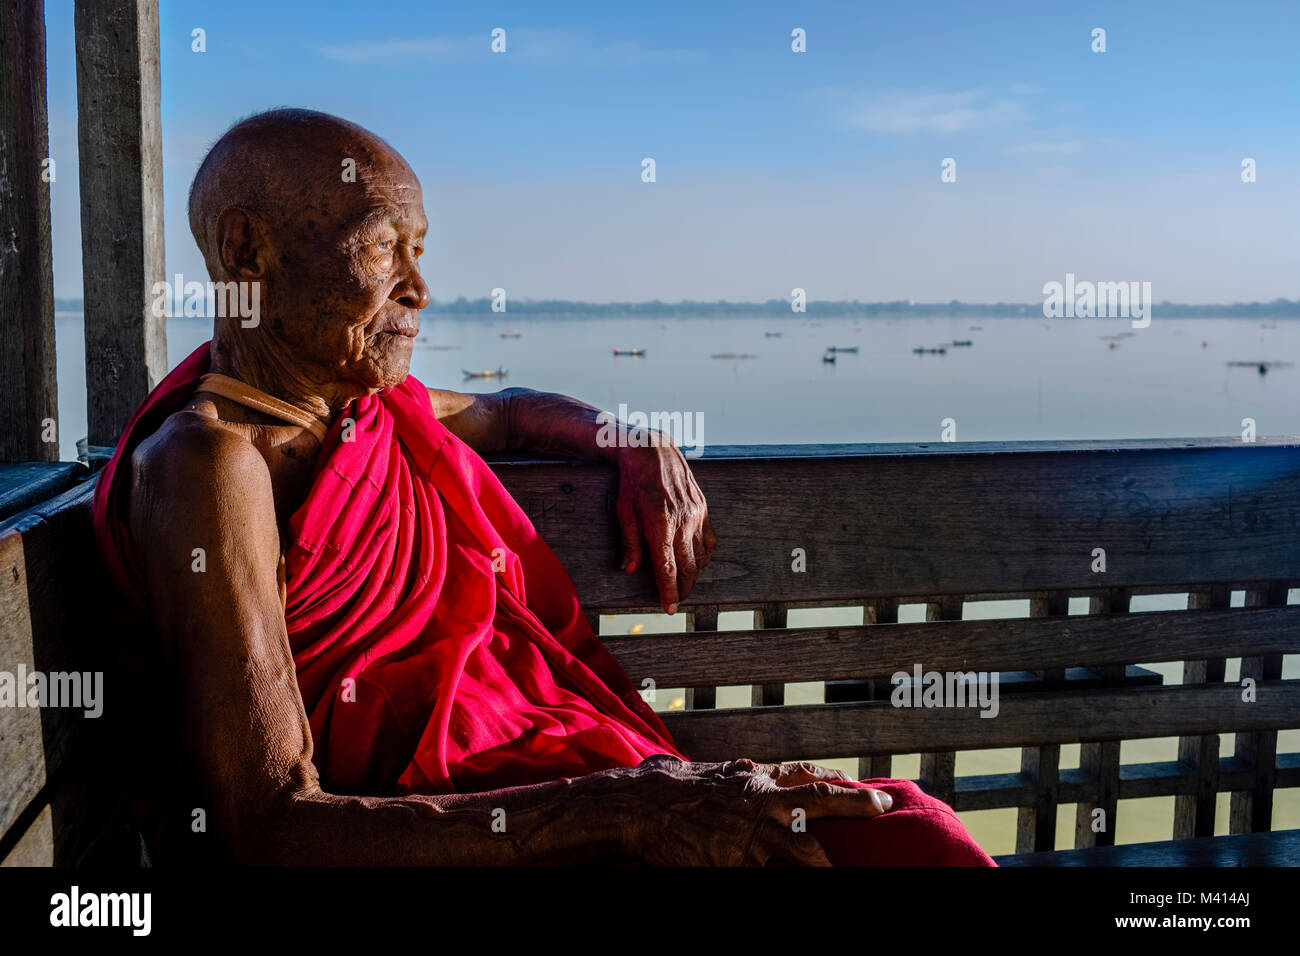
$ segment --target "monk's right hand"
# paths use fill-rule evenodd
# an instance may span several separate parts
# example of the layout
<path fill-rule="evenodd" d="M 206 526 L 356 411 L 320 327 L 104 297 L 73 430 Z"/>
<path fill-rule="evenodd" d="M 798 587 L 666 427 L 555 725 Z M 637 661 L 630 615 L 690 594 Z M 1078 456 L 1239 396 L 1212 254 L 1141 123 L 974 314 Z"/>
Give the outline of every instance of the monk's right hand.
<path fill-rule="evenodd" d="M 849 780 L 843 773 L 808 763 L 758 764 L 746 759 L 717 763 L 686 762 L 664 754 L 645 759 L 633 772 L 633 787 L 645 806 L 629 851 L 647 865 L 683 865 L 762 866 L 775 858 L 795 865 L 830 866 L 824 848 L 800 821 L 829 817 L 874 817 L 890 809 L 892 798 L 882 791 L 838 785 Z"/>

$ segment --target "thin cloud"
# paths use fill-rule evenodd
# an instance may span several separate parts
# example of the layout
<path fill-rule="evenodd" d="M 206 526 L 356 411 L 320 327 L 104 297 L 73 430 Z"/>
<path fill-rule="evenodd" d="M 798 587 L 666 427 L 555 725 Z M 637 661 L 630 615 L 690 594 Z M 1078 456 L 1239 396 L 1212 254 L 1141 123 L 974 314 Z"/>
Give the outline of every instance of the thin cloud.
<path fill-rule="evenodd" d="M 1048 157 L 1063 157 L 1077 155 L 1083 151 L 1083 143 L 1076 141 L 1045 141 L 1043 142 L 1031 142 L 1011 145 L 1006 148 L 1006 152 L 1011 155 L 1024 155 Z"/>
<path fill-rule="evenodd" d="M 636 66 L 662 62 L 678 62 L 703 59 L 703 54 L 693 50 L 648 48 L 633 41 L 605 42 L 585 31 L 543 30 L 520 28 L 506 32 L 506 52 L 499 55 L 534 64 L 592 67 Z M 317 46 L 315 51 L 328 59 L 351 64 L 364 63 L 387 64 L 417 60 L 440 62 L 463 62 L 490 54 L 491 34 L 485 34 L 461 37 L 440 36 Z"/>
<path fill-rule="evenodd" d="M 346 63 L 387 63 L 412 59 L 447 61 L 466 56 L 469 52 L 468 41 L 437 37 L 360 43 L 318 46 L 317 52 L 329 59 Z"/>
<path fill-rule="evenodd" d="M 982 89 L 951 92 L 897 91 L 880 95 L 850 108 L 843 113 L 842 120 L 846 127 L 880 133 L 912 134 L 917 133 L 950 133 L 1009 126 L 1027 122 L 1031 116 L 1019 98 L 1012 96 L 995 96 Z"/>

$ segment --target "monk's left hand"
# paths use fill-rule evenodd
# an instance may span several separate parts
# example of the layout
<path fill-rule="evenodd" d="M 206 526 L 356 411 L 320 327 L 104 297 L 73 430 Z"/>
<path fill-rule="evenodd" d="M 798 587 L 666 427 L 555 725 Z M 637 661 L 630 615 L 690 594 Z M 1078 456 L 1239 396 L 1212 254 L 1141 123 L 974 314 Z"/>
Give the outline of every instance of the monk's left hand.
<path fill-rule="evenodd" d="M 637 572 L 643 557 L 643 541 L 647 544 L 665 613 L 675 614 L 680 602 L 688 596 L 697 578 L 712 556 L 717 541 L 708 517 L 706 502 L 681 452 L 666 436 L 660 435 L 658 443 L 647 447 L 622 447 L 617 461 L 620 475 L 617 509 L 620 524 L 623 555 L 622 569 L 629 573 Z"/>

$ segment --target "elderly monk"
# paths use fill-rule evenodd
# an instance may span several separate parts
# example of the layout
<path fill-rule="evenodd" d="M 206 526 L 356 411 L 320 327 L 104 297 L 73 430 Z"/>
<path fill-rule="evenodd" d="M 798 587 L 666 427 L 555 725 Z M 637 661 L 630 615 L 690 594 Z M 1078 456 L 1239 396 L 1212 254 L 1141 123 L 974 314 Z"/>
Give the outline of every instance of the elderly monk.
<path fill-rule="evenodd" d="M 213 339 L 174 369 L 135 413 L 98 485 L 94 512 L 100 547 L 122 591 L 148 613 L 179 707 L 178 730 L 199 797 L 161 814 L 171 823 L 152 832 L 156 855 L 185 860 L 195 805 L 203 809 L 224 860 L 249 863 L 368 864 L 479 864 L 613 862 L 664 864 L 991 863 L 947 807 L 904 780 L 860 783 L 814 764 L 690 763 L 589 627 L 563 568 L 479 455 L 522 449 L 608 462 L 617 468 L 625 571 L 634 572 L 649 553 L 666 613 L 675 613 L 716 547 L 703 498 L 680 452 L 667 441 L 640 448 L 600 448 L 598 410 L 569 398 L 517 388 L 480 396 L 426 388 L 408 373 L 420 312 L 430 300 L 418 263 L 427 226 L 419 181 L 403 158 L 380 138 L 349 122 L 306 110 L 276 110 L 241 121 L 220 138 L 200 167 L 190 193 L 190 224 L 213 280 L 256 285 L 259 321 L 216 317 Z"/>

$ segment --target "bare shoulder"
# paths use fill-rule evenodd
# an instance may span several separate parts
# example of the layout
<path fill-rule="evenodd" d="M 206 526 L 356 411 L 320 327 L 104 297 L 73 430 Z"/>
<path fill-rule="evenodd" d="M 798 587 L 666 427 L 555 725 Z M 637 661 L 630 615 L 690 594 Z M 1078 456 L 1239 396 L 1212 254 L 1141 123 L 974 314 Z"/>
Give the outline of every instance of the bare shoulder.
<path fill-rule="evenodd" d="M 170 416 L 160 428 L 137 448 L 132 458 L 131 521 L 133 532 L 166 529 L 180 523 L 207 521 L 262 524 L 268 521 L 274 532 L 274 502 L 269 471 L 264 457 L 252 442 L 214 417 L 183 410 Z"/>

